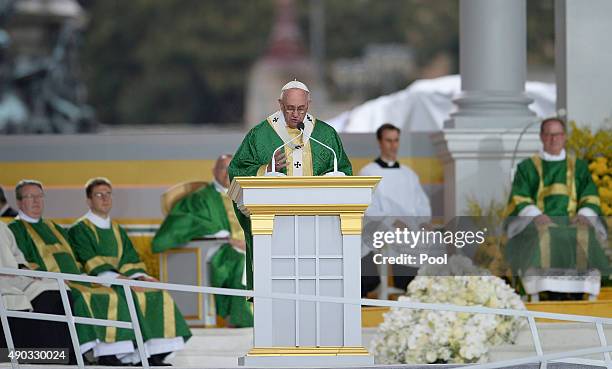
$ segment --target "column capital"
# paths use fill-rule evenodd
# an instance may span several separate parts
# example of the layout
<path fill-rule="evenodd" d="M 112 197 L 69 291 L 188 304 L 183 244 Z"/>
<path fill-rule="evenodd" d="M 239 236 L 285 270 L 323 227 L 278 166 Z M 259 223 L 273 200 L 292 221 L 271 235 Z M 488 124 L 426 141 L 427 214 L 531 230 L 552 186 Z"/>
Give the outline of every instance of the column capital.
<path fill-rule="evenodd" d="M 499 128 L 481 128 L 477 129 L 467 128 L 445 129 L 432 135 L 432 141 L 438 152 L 440 158 L 444 164 L 463 159 L 496 160 L 520 159 L 528 157 L 539 151 L 541 145 L 537 125 L 534 124 L 526 130 L 515 128 L 511 129 Z"/>

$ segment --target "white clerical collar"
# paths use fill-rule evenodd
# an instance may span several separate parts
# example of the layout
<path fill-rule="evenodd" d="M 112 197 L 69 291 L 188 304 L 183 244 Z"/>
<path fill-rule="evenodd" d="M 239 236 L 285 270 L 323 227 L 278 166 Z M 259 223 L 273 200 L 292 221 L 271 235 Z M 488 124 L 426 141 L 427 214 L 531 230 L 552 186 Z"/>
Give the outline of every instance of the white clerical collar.
<path fill-rule="evenodd" d="M 389 167 L 391 167 L 395 166 L 396 162 L 397 161 L 388 161 L 381 158 L 381 160 L 385 162 Z"/>
<path fill-rule="evenodd" d="M 557 155 L 555 155 L 545 152 L 542 148 L 539 153 L 540 158 L 545 161 L 561 161 L 566 159 L 566 153 L 565 149 L 562 149 L 560 153 Z"/>
<path fill-rule="evenodd" d="M 86 218 L 92 222 L 96 227 L 103 229 L 110 229 L 111 227 L 111 220 L 110 216 L 106 218 L 103 218 L 90 210 L 85 214 L 85 218 Z"/>
<path fill-rule="evenodd" d="M 220 184 L 216 179 L 213 179 L 213 184 L 215 188 L 217 191 L 218 192 L 223 194 L 227 194 L 228 189 Z"/>
<path fill-rule="evenodd" d="M 20 210 L 19 209 L 18 214 L 19 218 L 29 223 L 38 223 L 40 220 L 40 218 L 34 218 L 30 217 Z"/>
<path fill-rule="evenodd" d="M 1 208 L 0 209 L 0 214 L 2 214 L 9 208 L 9 204 L 7 203 Z"/>

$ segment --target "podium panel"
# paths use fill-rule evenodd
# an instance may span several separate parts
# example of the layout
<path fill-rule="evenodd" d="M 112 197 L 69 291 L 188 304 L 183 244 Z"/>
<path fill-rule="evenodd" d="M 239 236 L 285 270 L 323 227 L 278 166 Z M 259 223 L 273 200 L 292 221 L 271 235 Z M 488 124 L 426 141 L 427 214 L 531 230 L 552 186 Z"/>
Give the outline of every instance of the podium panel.
<path fill-rule="evenodd" d="M 340 235 L 340 216 L 318 216 L 275 216 L 272 239 L 270 276 L 263 275 L 256 283 L 264 283 L 269 278 L 272 292 L 319 296 L 344 297 L 344 288 L 342 239 Z M 264 319 L 271 319 L 261 323 L 272 330 L 272 342 L 261 342 L 266 346 L 344 346 L 344 338 L 342 334 L 345 316 L 341 305 L 306 301 L 274 300 L 272 304 L 272 314 L 263 315 Z M 320 334 L 324 331 L 330 334 Z"/>

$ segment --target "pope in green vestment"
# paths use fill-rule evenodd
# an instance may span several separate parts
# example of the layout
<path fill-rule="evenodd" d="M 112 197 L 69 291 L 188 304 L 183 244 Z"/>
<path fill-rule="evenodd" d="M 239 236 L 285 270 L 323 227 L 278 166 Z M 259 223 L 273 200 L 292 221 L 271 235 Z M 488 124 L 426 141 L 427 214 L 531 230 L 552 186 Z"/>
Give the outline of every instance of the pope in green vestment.
<path fill-rule="evenodd" d="M 574 270 L 583 272 L 592 269 L 598 269 L 604 277 L 610 273 L 610 263 L 599 241 L 607 237 L 606 225 L 598 217 L 602 214 L 597 190 L 585 161 L 566 154 L 563 148 L 565 132 L 564 125 L 556 119 L 546 120 L 540 135 L 545 148 L 538 154 L 519 163 L 514 179 L 506 213 L 509 217 L 507 227 L 509 239 L 505 248 L 504 254 L 514 273 L 521 274 L 530 269 L 543 270 Z"/>
<path fill-rule="evenodd" d="M 194 238 L 207 235 L 222 238 L 228 238 L 228 242 L 223 244 L 213 255 L 210 261 L 211 269 L 210 277 L 212 286 L 217 287 L 237 289 L 246 289 L 243 281 L 245 264 L 244 247 L 244 235 L 235 215 L 232 203 L 226 193 L 229 182 L 227 167 L 232 159 L 231 155 L 223 155 L 217 160 L 213 173 L 215 179 L 208 185 L 180 199 L 173 207 L 161 225 L 154 238 L 152 244 L 154 252 L 161 252 L 189 242 Z M 215 295 L 215 303 L 217 314 L 228 320 L 229 325 L 236 327 L 253 327 L 253 316 L 250 306 L 244 297 L 237 296 Z"/>
<path fill-rule="evenodd" d="M 352 175 L 352 169 L 351 164 L 344 150 L 339 136 L 333 127 L 307 113 L 309 107 L 310 93 L 307 87 L 303 83 L 296 81 L 291 81 L 281 89 L 280 110 L 276 112 L 250 130 L 237 150 L 229 167 L 229 174 L 230 180 L 239 176 L 260 176 L 272 170 L 271 159 L 274 151 L 285 142 L 288 143 L 275 154 L 275 171 L 291 176 L 321 176 L 334 170 L 334 155 L 329 149 L 311 139 L 313 138 L 332 148 L 336 154 L 338 171 L 348 175 Z M 243 214 L 234 205 L 236 214 L 245 234 L 247 249 L 246 265 L 247 269 L 247 288 L 252 290 L 253 256 L 253 243 L 250 219 Z M 301 132 L 298 128 L 301 122 L 304 126 L 303 135 L 298 138 Z"/>
<path fill-rule="evenodd" d="M 73 252 L 87 274 L 104 277 L 138 279 L 146 281 L 157 281 L 146 273 L 144 264 L 137 253 L 125 230 L 110 218 L 109 214 L 112 206 L 112 188 L 108 180 L 101 178 L 94 178 L 88 183 L 86 191 L 88 205 L 91 210 L 71 227 L 68 233 Z M 141 330 L 149 354 L 153 355 L 175 351 L 184 348 L 184 342 L 191 338 L 191 333 L 182 315 L 168 291 L 133 288 L 135 304 L 138 311 Z M 119 293 L 123 292 L 123 286 L 112 286 Z"/>

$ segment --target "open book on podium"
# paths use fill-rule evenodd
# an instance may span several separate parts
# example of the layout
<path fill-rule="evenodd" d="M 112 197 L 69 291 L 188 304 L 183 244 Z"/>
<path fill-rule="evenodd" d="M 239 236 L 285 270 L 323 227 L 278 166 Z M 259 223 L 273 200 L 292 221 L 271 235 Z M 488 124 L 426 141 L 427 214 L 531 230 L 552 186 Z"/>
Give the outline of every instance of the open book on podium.
<path fill-rule="evenodd" d="M 253 287 L 256 294 L 267 295 L 278 293 L 311 296 L 341 297 L 359 301 L 361 276 L 360 267 L 362 217 L 371 201 L 373 190 L 382 177 L 369 176 L 333 177 L 318 176 L 314 177 L 235 177 L 231 184 L 228 194 L 243 213 L 250 217 L 253 237 Z M 332 366 L 371 365 L 374 359 L 361 344 L 361 305 L 280 299 L 254 298 L 254 348 L 238 361 L 243 366 Z"/>

